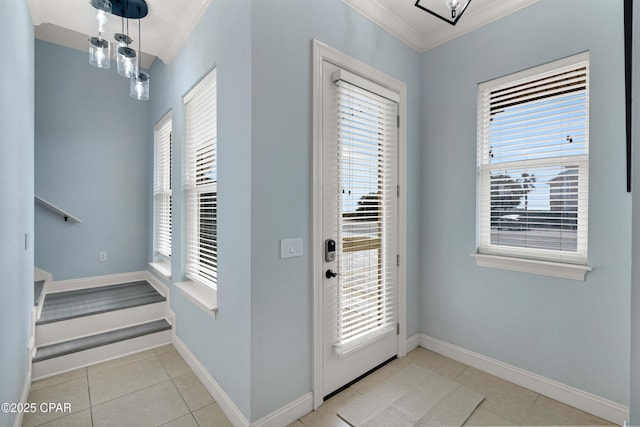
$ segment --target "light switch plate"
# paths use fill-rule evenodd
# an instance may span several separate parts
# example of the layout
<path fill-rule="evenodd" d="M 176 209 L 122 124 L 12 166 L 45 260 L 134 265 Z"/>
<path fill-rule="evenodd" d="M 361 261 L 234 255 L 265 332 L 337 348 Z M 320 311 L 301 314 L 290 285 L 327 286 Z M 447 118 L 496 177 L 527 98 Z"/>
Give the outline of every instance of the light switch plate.
<path fill-rule="evenodd" d="M 280 258 L 284 258 L 299 257 L 303 256 L 303 238 L 293 238 L 291 239 L 280 239 Z"/>

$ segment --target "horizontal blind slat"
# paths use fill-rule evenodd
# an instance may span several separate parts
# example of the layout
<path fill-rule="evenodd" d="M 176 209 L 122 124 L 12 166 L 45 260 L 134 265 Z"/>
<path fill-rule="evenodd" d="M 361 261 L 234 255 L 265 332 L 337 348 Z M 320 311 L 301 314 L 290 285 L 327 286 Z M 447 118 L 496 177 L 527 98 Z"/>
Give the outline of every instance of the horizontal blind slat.
<path fill-rule="evenodd" d="M 217 163 L 217 108 L 216 71 L 215 69 L 185 97 L 185 102 L 187 137 L 187 151 L 185 172 L 186 218 L 186 276 L 191 279 L 215 288 L 217 284 Z"/>
<path fill-rule="evenodd" d="M 336 136 L 338 140 L 338 149 L 336 156 L 335 182 L 338 186 L 337 200 L 340 240 L 338 261 L 337 312 L 338 319 L 337 346 L 341 346 L 377 329 L 390 326 L 395 320 L 392 282 L 395 257 L 385 253 L 385 243 L 392 235 L 387 212 L 391 209 L 392 199 L 389 194 L 395 195 L 394 179 L 388 176 L 394 161 L 392 150 L 388 147 L 394 139 L 397 131 L 397 103 L 343 81 L 338 81 L 336 95 Z"/>
<path fill-rule="evenodd" d="M 171 257 L 171 229 L 172 225 L 171 210 L 171 139 L 172 125 L 171 114 L 169 113 L 158 122 L 154 128 L 154 147 L 155 151 L 154 162 L 154 194 L 155 202 L 154 206 L 155 232 L 155 248 L 156 252 L 167 257 Z"/>
<path fill-rule="evenodd" d="M 587 232 L 588 164 L 589 70 L 588 61 L 581 58 L 577 63 L 554 70 L 549 66 L 543 66 L 548 70 L 537 74 L 530 72 L 528 77 L 520 80 L 499 79 L 500 84 L 492 87 L 492 81 L 479 85 L 478 142 L 478 176 L 480 180 L 478 218 L 481 251 L 519 255 L 528 254 L 535 258 L 557 260 L 560 255 L 571 260 L 582 260 L 586 253 Z"/>

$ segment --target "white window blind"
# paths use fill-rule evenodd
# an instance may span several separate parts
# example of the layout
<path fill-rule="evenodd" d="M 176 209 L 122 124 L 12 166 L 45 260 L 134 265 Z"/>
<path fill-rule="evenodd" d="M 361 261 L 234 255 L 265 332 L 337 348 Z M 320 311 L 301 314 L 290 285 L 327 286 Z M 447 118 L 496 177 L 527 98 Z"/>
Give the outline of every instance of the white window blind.
<path fill-rule="evenodd" d="M 218 251 L 217 246 L 217 108 L 216 73 L 214 69 L 195 87 L 185 97 L 187 145 L 185 186 L 186 222 L 186 276 L 190 279 L 214 288 L 217 286 Z"/>
<path fill-rule="evenodd" d="M 479 253 L 582 264 L 586 264 L 588 232 L 589 60 L 588 53 L 584 53 L 479 85 L 478 154 L 479 204 L 478 209 Z"/>
<path fill-rule="evenodd" d="M 154 158 L 154 195 L 155 203 L 154 207 L 155 225 L 155 234 L 156 252 L 167 257 L 171 257 L 172 223 L 172 203 L 171 160 L 172 138 L 172 125 L 171 112 L 162 118 L 156 125 L 154 129 L 154 149 L 155 153 Z"/>
<path fill-rule="evenodd" d="M 398 179 L 395 172 L 397 133 L 397 103 L 343 80 L 337 80 L 337 162 L 335 171 L 337 187 L 337 213 L 339 239 L 338 252 L 337 303 L 338 325 L 336 349 L 338 353 L 343 352 L 375 337 L 395 329 L 395 295 L 396 253 L 386 248 L 395 247 L 395 211 L 397 204 L 396 184 Z M 334 78 L 344 78 L 344 71 L 342 76 L 334 74 Z"/>

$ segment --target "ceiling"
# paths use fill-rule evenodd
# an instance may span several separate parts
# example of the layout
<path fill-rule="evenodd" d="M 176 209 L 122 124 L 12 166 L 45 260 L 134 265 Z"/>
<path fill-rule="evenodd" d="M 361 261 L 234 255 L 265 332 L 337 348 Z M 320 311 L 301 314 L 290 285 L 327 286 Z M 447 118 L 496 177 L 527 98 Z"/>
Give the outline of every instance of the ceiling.
<path fill-rule="evenodd" d="M 148 70 L 156 56 L 167 64 L 171 63 L 206 9 L 211 0 L 147 0 L 149 14 L 141 20 L 141 49 L 143 53 L 141 60 L 141 67 Z M 97 36 L 92 19 L 94 11 L 87 0 L 28 0 L 35 31 L 36 38 L 82 51 L 88 52 L 88 37 Z M 129 34 L 134 40 L 134 47 L 137 51 L 138 20 L 131 20 L 129 24 Z M 120 17 L 112 16 L 111 25 L 112 33 L 120 32 L 121 22 Z M 114 34 L 107 35 L 111 40 Z"/>
<path fill-rule="evenodd" d="M 458 23 L 455 27 L 415 7 L 413 0 L 342 0 L 347 4 L 419 52 L 423 52 L 488 23 L 531 4 L 538 0 L 473 0 Z M 147 0 L 149 11 L 148 16 L 142 19 L 142 49 L 141 65 L 143 69 L 149 69 L 156 56 L 166 64 L 170 64 L 212 0 Z M 28 0 L 35 29 L 36 38 L 86 52 L 88 48 L 88 38 L 96 35 L 93 24 L 93 9 L 87 0 Z M 134 47 L 137 51 L 138 20 L 131 20 L 129 33 L 134 40 Z M 121 23 L 119 17 L 113 16 L 111 33 L 120 32 Z M 437 2 L 444 4 L 446 0 L 428 0 Z"/>
<path fill-rule="evenodd" d="M 423 52 L 442 44 L 461 35 L 534 3 L 538 0 L 472 0 L 457 24 L 453 26 L 417 8 L 414 0 L 342 0 L 347 4 L 419 52 Z M 434 3 L 441 8 L 446 4 L 445 0 L 425 0 L 420 3 L 425 6 L 429 3 Z"/>

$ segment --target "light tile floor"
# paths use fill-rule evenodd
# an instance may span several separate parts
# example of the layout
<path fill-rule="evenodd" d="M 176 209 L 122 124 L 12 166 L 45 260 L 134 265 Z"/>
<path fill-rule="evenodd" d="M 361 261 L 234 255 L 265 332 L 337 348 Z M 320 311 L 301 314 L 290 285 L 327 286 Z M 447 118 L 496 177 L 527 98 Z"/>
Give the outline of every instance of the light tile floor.
<path fill-rule="evenodd" d="M 42 412 L 24 415 L 23 426 L 70 427 L 134 426 L 201 427 L 207 426 L 224 427 L 232 425 L 202 384 L 172 345 L 168 345 L 34 382 L 28 400 L 38 407 L 44 402 L 71 403 L 70 413 Z"/>
<path fill-rule="evenodd" d="M 289 427 L 350 427 L 335 414 L 346 404 L 380 382 L 385 380 L 405 366 L 413 363 L 438 373 L 484 395 L 485 399 L 466 421 L 465 426 L 592 426 L 614 425 L 604 420 L 473 368 L 422 348 L 418 348 L 403 358 L 394 361 L 328 400 L 316 411 L 311 412 L 290 425 Z"/>
<path fill-rule="evenodd" d="M 85 368 L 80 369 L 33 383 L 28 402 L 70 402 L 72 413 L 46 413 L 26 414 L 22 426 L 69 426 L 95 427 L 108 426 L 167 426 L 176 427 L 231 426 L 230 422 L 173 346 L 169 345 Z M 484 395 L 485 399 L 466 422 L 465 426 L 578 425 L 613 425 L 606 421 L 526 389 L 419 347 L 402 359 L 394 361 L 325 402 L 318 410 L 308 413 L 289 427 L 349 427 L 336 414 L 341 407 L 407 365 L 413 363 L 436 372 Z"/>

